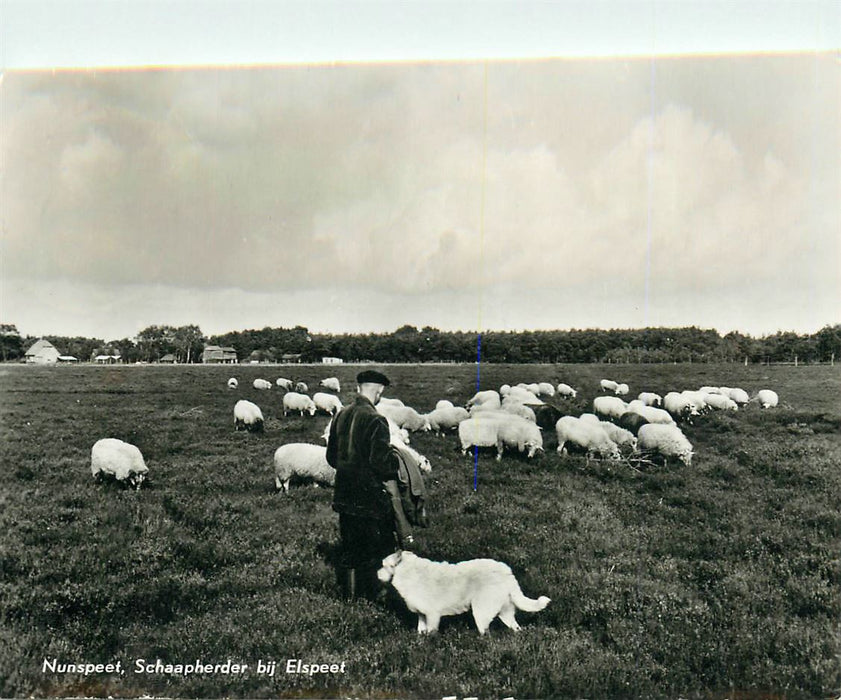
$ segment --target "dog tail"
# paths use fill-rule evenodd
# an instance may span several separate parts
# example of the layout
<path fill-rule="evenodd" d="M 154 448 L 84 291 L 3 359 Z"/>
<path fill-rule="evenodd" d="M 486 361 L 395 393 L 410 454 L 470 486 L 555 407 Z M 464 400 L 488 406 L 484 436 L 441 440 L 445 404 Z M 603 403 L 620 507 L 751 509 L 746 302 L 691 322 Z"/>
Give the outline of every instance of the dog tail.
<path fill-rule="evenodd" d="M 511 593 L 511 601 L 520 610 L 528 612 L 536 612 L 544 609 L 550 602 L 550 598 L 541 595 L 537 600 L 526 597 L 518 587 Z"/>

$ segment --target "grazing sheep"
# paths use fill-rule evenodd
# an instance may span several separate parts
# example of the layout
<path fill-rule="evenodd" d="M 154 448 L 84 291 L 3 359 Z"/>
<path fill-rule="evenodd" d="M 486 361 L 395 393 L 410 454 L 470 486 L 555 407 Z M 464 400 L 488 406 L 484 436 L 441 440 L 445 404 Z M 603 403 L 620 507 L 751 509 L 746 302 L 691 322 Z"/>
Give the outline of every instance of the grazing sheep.
<path fill-rule="evenodd" d="M 559 419 L 555 427 L 558 440 L 557 453 L 562 454 L 567 453 L 567 444 L 586 453 L 588 458 L 598 455 L 608 459 L 617 460 L 621 457 L 618 445 L 610 439 L 600 425 L 596 425 L 572 416 L 564 416 Z"/>
<path fill-rule="evenodd" d="M 593 425 L 600 426 L 601 422 L 600 418 L 596 414 L 592 413 L 582 413 L 579 417 L 578 415 L 579 420 Z"/>
<path fill-rule="evenodd" d="M 706 404 L 711 408 L 717 410 L 738 410 L 738 406 L 735 401 L 721 394 L 706 394 Z"/>
<path fill-rule="evenodd" d="M 283 397 L 283 405 L 284 417 L 290 412 L 298 412 L 302 417 L 306 411 L 312 417 L 316 412 L 316 408 L 315 404 L 311 398 L 304 394 L 296 392 L 287 392 Z"/>
<path fill-rule="evenodd" d="M 287 391 L 292 391 L 294 384 L 290 379 L 282 378 L 278 378 L 276 381 L 276 385 L 282 388 Z"/>
<path fill-rule="evenodd" d="M 577 395 L 577 391 L 567 384 L 563 383 L 560 383 L 557 388 L 557 392 L 560 396 L 567 397 L 575 398 Z"/>
<path fill-rule="evenodd" d="M 401 407 L 405 406 L 404 402 L 398 399 L 392 398 L 381 397 L 377 405 L 380 406 L 392 406 Z"/>
<path fill-rule="evenodd" d="M 648 424 L 648 421 L 642 416 L 632 411 L 628 411 L 621 416 L 617 421 L 617 426 L 625 429 L 635 435 L 637 435 L 640 428 L 644 425 Z"/>
<path fill-rule="evenodd" d="M 271 389 L 272 386 L 270 382 L 266 380 L 258 378 L 253 381 L 253 388 L 260 390 L 266 390 Z"/>
<path fill-rule="evenodd" d="M 467 410 L 461 407 L 448 406 L 443 406 L 434 410 L 425 416 L 428 420 L 431 430 L 438 434 L 457 429 L 460 422 L 467 420 L 470 416 Z"/>
<path fill-rule="evenodd" d="M 409 441 L 408 431 L 399 427 L 394 421 L 387 417 L 386 417 L 388 424 L 391 444 L 396 446 L 401 445 L 408 445 Z M 326 425 L 321 437 L 326 443 L 329 439 L 330 430 L 332 423 L 332 416 Z"/>
<path fill-rule="evenodd" d="M 500 421 L 498 427 L 498 439 L 503 447 L 516 448 L 519 453 L 526 452 L 529 459 L 533 458 L 537 451 L 543 451 L 543 442 L 541 430 L 534 422 L 512 415 L 510 420 Z"/>
<path fill-rule="evenodd" d="M 676 392 L 668 392 L 663 398 L 663 408 L 676 419 L 685 420 L 694 415 L 698 415 L 696 404 L 688 397 Z"/>
<path fill-rule="evenodd" d="M 681 392 L 681 396 L 683 396 L 689 400 L 695 412 L 690 415 L 700 415 L 709 411 L 706 399 L 709 394 L 701 391 L 685 390 Z"/>
<path fill-rule="evenodd" d="M 430 423 L 425 417 L 421 415 L 413 408 L 406 406 L 393 406 L 387 405 L 383 406 L 380 401 L 375 409 L 381 414 L 392 419 L 398 426 L 411 432 L 430 431 Z"/>
<path fill-rule="evenodd" d="M 237 379 L 232 377 L 227 381 L 227 385 L 229 389 L 236 389 L 238 386 L 238 381 Z"/>
<path fill-rule="evenodd" d="M 638 434 L 638 448 L 641 452 L 660 455 L 667 461 L 671 458 L 680 459 L 686 466 L 690 466 L 693 453 L 693 447 L 680 429 L 675 425 L 648 424 L 641 427 Z"/>
<path fill-rule="evenodd" d="M 738 405 L 744 405 L 749 403 L 749 398 L 748 393 L 744 390 L 740 388 L 731 388 L 729 394 L 729 398 Z"/>
<path fill-rule="evenodd" d="M 628 410 L 628 405 L 620 398 L 613 396 L 597 396 L 593 402 L 593 409 L 594 413 L 601 417 L 618 419 L 622 415 Z"/>
<path fill-rule="evenodd" d="M 502 384 L 499 390 L 499 393 L 501 397 L 505 397 L 510 391 L 512 387 L 508 384 Z"/>
<path fill-rule="evenodd" d="M 555 394 L 555 390 L 554 386 L 550 383 L 546 382 L 539 382 L 538 385 L 538 396 L 546 396 L 553 397 Z"/>
<path fill-rule="evenodd" d="M 615 390 L 615 395 L 627 395 L 629 392 L 629 388 L 628 384 L 624 383 L 620 383 Z"/>
<path fill-rule="evenodd" d="M 628 446 L 631 450 L 635 450 L 637 445 L 637 438 L 633 433 L 609 421 L 601 421 L 600 425 L 610 439 L 620 447 Z"/>
<path fill-rule="evenodd" d="M 511 401 L 506 398 L 502 403 L 501 408 L 504 411 L 518 416 L 535 423 L 536 421 L 536 416 L 534 410 L 530 407 L 517 401 Z"/>
<path fill-rule="evenodd" d="M 600 382 L 600 387 L 603 392 L 610 391 L 616 393 L 616 389 L 620 386 L 618 383 L 612 380 L 602 379 Z"/>
<path fill-rule="evenodd" d="M 435 408 L 436 410 L 441 409 L 449 408 L 453 408 L 455 406 L 451 401 L 444 399 L 437 401 Z"/>
<path fill-rule="evenodd" d="M 670 413 L 663 409 L 644 405 L 640 400 L 634 400 L 628 403 L 628 410 L 640 415 L 650 423 L 665 424 L 674 424 L 675 422 Z"/>
<path fill-rule="evenodd" d="M 487 447 L 497 448 L 497 461 L 501 460 L 503 447 L 499 437 L 499 425 L 507 418 L 507 414 L 500 414 L 489 411 L 480 413 L 478 417 L 472 417 L 459 423 L 458 432 L 462 454 L 467 455 L 469 448 L 474 447 L 480 448 Z"/>
<path fill-rule="evenodd" d="M 764 389 L 759 391 L 756 398 L 759 402 L 762 408 L 769 408 L 778 406 L 779 400 L 778 394 L 772 390 Z"/>
<path fill-rule="evenodd" d="M 468 408 L 475 406 L 481 406 L 487 408 L 499 409 L 501 406 L 501 399 L 499 393 L 494 390 L 487 390 L 483 391 L 478 391 L 466 404 Z"/>
<path fill-rule="evenodd" d="M 340 383 L 337 377 L 330 377 L 320 381 L 319 386 L 329 389 L 338 393 L 340 392 Z"/>
<path fill-rule="evenodd" d="M 523 404 L 532 405 L 543 405 L 545 402 L 540 399 L 537 395 L 527 389 L 520 386 L 516 386 L 510 388 L 506 395 L 506 399 L 514 401 L 515 400 Z"/>
<path fill-rule="evenodd" d="M 288 493 L 291 477 L 298 477 L 312 480 L 317 484 L 334 486 L 336 470 L 327 463 L 326 456 L 326 447 L 304 443 L 290 443 L 281 446 L 274 452 L 275 483 L 277 489 Z"/>
<path fill-rule="evenodd" d="M 638 398 L 644 405 L 658 407 L 662 405 L 662 397 L 658 394 L 651 392 L 643 392 L 639 394 Z"/>
<path fill-rule="evenodd" d="M 317 392 L 313 395 L 312 399 L 316 409 L 332 415 L 338 412 L 343 406 L 340 400 L 337 396 L 323 392 Z"/>
<path fill-rule="evenodd" d="M 298 381 L 295 385 L 295 392 L 305 394 L 308 392 L 308 385 L 302 381 Z"/>
<path fill-rule="evenodd" d="M 537 425 L 545 431 L 554 429 L 557 422 L 564 414 L 559 409 L 552 405 L 548 404 L 534 407 L 533 412 L 535 416 L 535 421 Z"/>
<path fill-rule="evenodd" d="M 234 411 L 234 418 L 235 430 L 240 430 L 245 429 L 251 432 L 258 432 L 263 430 L 264 424 L 263 414 L 257 405 L 247 400 L 240 400 L 235 404 Z"/>
<path fill-rule="evenodd" d="M 93 477 L 99 480 L 107 476 L 124 483 L 139 490 L 149 471 L 139 449 L 134 445 L 115 438 L 104 438 L 97 441 L 91 449 L 91 470 Z"/>

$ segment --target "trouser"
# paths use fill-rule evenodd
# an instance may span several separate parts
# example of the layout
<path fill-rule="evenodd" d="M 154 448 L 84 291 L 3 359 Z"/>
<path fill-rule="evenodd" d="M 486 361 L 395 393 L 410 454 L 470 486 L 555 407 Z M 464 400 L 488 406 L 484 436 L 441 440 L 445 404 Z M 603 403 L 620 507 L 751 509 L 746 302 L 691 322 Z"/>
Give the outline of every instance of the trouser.
<path fill-rule="evenodd" d="M 396 550 L 396 542 L 392 519 L 375 519 L 339 513 L 339 522 L 341 549 L 337 577 L 344 596 L 349 599 L 361 597 L 373 599 L 381 588 L 376 575 L 384 558 Z"/>

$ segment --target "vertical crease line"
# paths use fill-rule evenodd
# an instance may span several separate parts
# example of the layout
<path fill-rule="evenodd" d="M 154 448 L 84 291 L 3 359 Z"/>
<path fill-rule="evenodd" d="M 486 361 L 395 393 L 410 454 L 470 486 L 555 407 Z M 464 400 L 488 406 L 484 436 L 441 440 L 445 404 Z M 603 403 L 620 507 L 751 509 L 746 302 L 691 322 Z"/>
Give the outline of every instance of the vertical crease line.
<path fill-rule="evenodd" d="M 485 59 L 483 69 L 483 101 L 482 108 L 483 114 L 482 159 L 480 182 L 479 250 L 478 278 L 478 308 L 477 331 L 477 360 L 476 391 L 480 391 L 481 365 L 482 360 L 481 351 L 481 344 L 483 328 L 483 297 L 485 280 L 484 267 L 485 221 L 486 187 L 488 116 L 487 104 L 488 86 L 488 60 Z M 474 446 L 473 491 L 478 490 L 478 446 Z"/>

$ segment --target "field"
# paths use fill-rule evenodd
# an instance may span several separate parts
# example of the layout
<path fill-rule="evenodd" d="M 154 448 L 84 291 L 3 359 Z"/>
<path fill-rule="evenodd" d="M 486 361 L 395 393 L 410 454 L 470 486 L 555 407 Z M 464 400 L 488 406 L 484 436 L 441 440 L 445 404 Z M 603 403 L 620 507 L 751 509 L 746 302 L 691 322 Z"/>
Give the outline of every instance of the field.
<path fill-rule="evenodd" d="M 130 367 L 0 367 L 2 490 L 0 573 L 0 696 L 336 697 L 544 697 L 827 698 L 841 694 L 841 370 L 836 367 L 687 365 L 482 365 L 481 388 L 522 381 L 565 381 L 580 389 L 578 398 L 558 405 L 575 414 L 589 409 L 600 377 L 629 382 L 632 393 L 724 384 L 779 392 L 781 407 L 763 411 L 753 404 L 735 414 L 707 415 L 685 429 L 696 450 L 692 467 L 611 465 L 556 455 L 554 436 L 546 435 L 546 453 L 533 462 L 480 454 L 474 489 L 474 460 L 457 453 L 455 436 L 413 435 L 412 444 L 432 461 L 429 529 L 418 531 L 419 553 L 441 561 L 493 556 L 510 564 L 527 596 L 553 599 L 546 611 L 517 615 L 524 630 L 516 635 L 497 622 L 480 638 L 469 615 L 444 618 L 438 636 L 419 638 L 412 615 L 379 604 L 341 602 L 331 568 L 338 535 L 330 489 L 301 485 L 286 495 L 274 493 L 272 454 L 281 443 L 318 440 L 328 417 L 282 417 L 280 390 L 260 392 L 250 387 L 253 378 L 287 376 L 316 386 L 320 377 L 339 376 L 345 402 L 352 396 L 356 366 Z M 394 385 L 385 393 L 427 412 L 440 397 L 463 403 L 476 389 L 477 369 L 474 365 L 387 366 Z M 92 481 L 89 466 L 91 445 L 106 435 L 138 444 L 151 471 L 140 492 Z M 173 664 L 249 663 L 244 674 L 135 673 L 136 659 Z M 234 432 L 231 408 L 238 397 L 260 404 L 268 421 L 263 435 Z M 43 662 L 121 664 L 124 673 L 44 673 Z M 286 659 L 346 665 L 344 673 L 286 674 Z M 257 662 L 278 661 L 274 676 L 256 673 Z M 240 389 L 226 389 L 227 377 L 238 376 Z"/>

